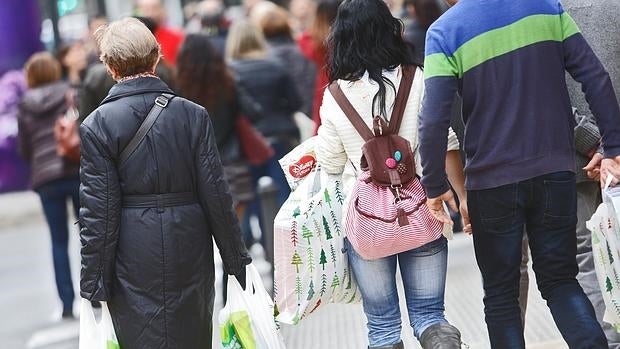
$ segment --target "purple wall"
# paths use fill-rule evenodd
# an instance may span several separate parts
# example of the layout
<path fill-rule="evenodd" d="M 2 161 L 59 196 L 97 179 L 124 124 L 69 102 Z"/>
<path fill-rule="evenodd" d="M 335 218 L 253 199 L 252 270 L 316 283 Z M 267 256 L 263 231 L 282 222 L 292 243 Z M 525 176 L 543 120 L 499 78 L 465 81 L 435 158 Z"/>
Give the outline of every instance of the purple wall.
<path fill-rule="evenodd" d="M 33 53 L 43 49 L 40 39 L 41 21 L 37 0 L 1 0 L 2 4 L 0 7 L 0 77 L 8 70 L 21 68 L 29 56 Z"/>
<path fill-rule="evenodd" d="M 29 171 L 25 163 L 18 154 L 17 147 L 17 122 L 18 104 L 22 96 L 26 89 L 25 79 L 21 70 L 6 72 L 0 79 L 0 114 L 0 193 L 10 191 L 22 190 L 27 189 L 29 182 Z"/>
<path fill-rule="evenodd" d="M 0 192 L 23 190 L 28 187 L 29 177 L 28 169 L 17 153 L 17 106 L 25 89 L 25 83 L 21 69 L 28 58 L 32 53 L 42 50 L 43 46 L 40 41 L 41 22 L 37 0 L 1 0 L 0 11 L 0 162 Z"/>

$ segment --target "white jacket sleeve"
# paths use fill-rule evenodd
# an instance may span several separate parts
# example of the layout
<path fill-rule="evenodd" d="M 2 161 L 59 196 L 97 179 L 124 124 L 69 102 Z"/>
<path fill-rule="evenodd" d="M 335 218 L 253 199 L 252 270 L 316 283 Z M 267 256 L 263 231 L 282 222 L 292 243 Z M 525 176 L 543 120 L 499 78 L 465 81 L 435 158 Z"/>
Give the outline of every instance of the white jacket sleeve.
<path fill-rule="evenodd" d="M 460 146 L 459 141 L 456 134 L 451 127 L 449 129 L 448 136 L 447 151 L 458 151 L 460 150 Z"/>
<path fill-rule="evenodd" d="M 347 160 L 347 156 L 342 141 L 329 114 L 339 109 L 340 110 L 328 89 L 326 89 L 324 94 L 323 103 L 320 109 L 321 121 L 321 125 L 318 130 L 317 141 L 315 149 L 317 160 L 321 166 L 327 173 L 334 174 L 341 174 L 344 170 Z"/>

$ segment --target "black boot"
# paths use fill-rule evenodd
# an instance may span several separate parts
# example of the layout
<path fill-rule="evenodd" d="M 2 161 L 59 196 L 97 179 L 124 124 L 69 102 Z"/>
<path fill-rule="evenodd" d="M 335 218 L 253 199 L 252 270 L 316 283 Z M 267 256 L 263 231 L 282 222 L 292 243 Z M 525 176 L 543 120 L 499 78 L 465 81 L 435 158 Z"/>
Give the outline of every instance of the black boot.
<path fill-rule="evenodd" d="M 425 330 L 420 338 L 420 342 L 423 349 L 461 349 L 461 334 L 457 328 L 447 323 L 439 323 L 429 327 Z"/>
<path fill-rule="evenodd" d="M 368 347 L 368 349 L 404 349 L 404 346 L 402 341 L 394 345 L 390 345 L 378 347 Z"/>

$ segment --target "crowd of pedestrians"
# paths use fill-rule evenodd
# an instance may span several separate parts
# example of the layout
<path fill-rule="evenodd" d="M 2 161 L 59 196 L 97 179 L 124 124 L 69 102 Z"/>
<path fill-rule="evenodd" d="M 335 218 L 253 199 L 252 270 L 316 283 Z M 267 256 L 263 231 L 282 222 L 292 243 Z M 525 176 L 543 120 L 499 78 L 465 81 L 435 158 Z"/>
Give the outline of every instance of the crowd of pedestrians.
<path fill-rule="evenodd" d="M 81 297 L 93 302 L 107 301 L 121 348 L 211 348 L 215 289 L 214 240 L 223 261 L 223 271 L 245 285 L 245 266 L 251 263 L 250 246 L 259 243 L 266 247 L 268 228 L 258 192 L 259 179 L 266 176 L 274 180 L 276 206 L 284 205 L 291 191 L 279 160 L 304 141 L 302 134 L 314 133 L 316 159 L 324 172 L 341 177 L 345 197 L 357 196 L 364 184 L 374 183 L 371 147 L 351 115 L 357 114 L 377 138 L 392 127 L 392 115 L 402 114 L 395 134 L 408 143 L 415 164 L 410 168 L 398 164 L 407 151 L 392 149 L 385 162 L 396 206 L 411 185 L 424 195 L 418 217 L 400 207 L 395 218 L 402 227 L 421 217 L 440 223 L 445 229 L 419 238 L 415 247 L 370 259 L 360 249 L 352 211 L 340 218 L 347 234 L 343 249 L 360 291 L 367 320 L 369 349 L 403 348 L 396 276 L 402 277 L 410 325 L 424 349 L 461 348 L 461 332 L 444 317 L 447 258 L 454 214 L 466 233 L 472 234 L 477 262 L 483 279 L 485 315 L 492 349 L 525 348 L 524 331 L 527 300 L 527 262 L 531 254 L 537 284 L 569 348 L 620 348 L 620 334 L 603 320 L 605 307 L 594 269 L 590 233 L 585 225 L 601 201 L 600 183 L 611 177 L 612 186 L 620 182 L 620 22 L 620 6 L 603 1 L 559 0 L 405 0 L 402 6 L 380 0 L 293 0 L 287 8 L 265 0 L 246 0 L 235 12 L 219 0 L 205 0 L 187 5 L 185 30 L 170 27 L 160 0 L 137 0 L 134 16 L 108 23 L 105 17 L 93 16 L 84 40 L 63 44 L 56 54 L 35 53 L 23 67 L 28 89 L 19 102 L 19 149 L 32 171 L 32 187 L 40 197 L 51 235 L 54 272 L 64 319 L 73 317 L 74 294 L 68 255 L 69 222 L 66 201 L 71 198 L 79 222 L 82 247 Z M 61 151 L 62 119 L 73 117 L 80 123 L 81 157 L 79 163 Z M 400 182 L 407 170 L 415 174 L 412 182 Z M 394 248 L 381 245 L 386 239 L 376 238 L 376 250 Z M 375 207 L 378 221 L 390 209 Z M 401 90 L 407 91 L 404 102 L 398 102 Z"/>

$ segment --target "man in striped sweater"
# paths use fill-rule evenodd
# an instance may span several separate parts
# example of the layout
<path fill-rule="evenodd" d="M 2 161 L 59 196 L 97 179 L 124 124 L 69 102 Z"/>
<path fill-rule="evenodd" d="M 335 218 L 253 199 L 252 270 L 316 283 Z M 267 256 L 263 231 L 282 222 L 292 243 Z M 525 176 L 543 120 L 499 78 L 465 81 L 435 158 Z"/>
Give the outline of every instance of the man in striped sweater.
<path fill-rule="evenodd" d="M 420 147 L 423 169 L 423 183 L 427 191 L 430 209 L 441 213 L 441 202 L 453 200 L 445 174 L 445 144 L 454 94 L 458 91 L 463 99 L 463 116 L 466 126 L 465 147 L 469 215 L 473 229 L 475 250 L 485 289 L 485 311 L 491 346 L 500 349 L 524 348 L 523 326 L 518 303 L 522 236 L 525 225 L 528 232 L 538 286 L 552 313 L 559 329 L 570 348 L 607 348 L 606 339 L 596 319 L 592 306 L 576 280 L 576 211 L 574 121 L 565 79 L 566 70 L 580 83 L 601 131 L 606 160 L 601 164 L 602 178 L 610 173 L 620 179 L 620 110 L 609 76 L 579 31 L 578 27 L 557 0 L 462 0 L 441 17 L 428 31 L 425 58 L 426 93 L 420 117 Z"/>

